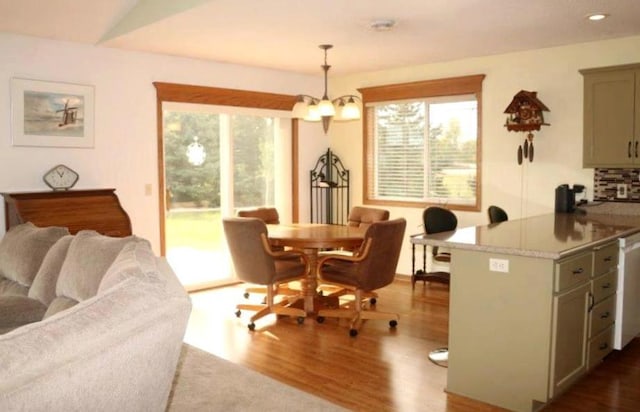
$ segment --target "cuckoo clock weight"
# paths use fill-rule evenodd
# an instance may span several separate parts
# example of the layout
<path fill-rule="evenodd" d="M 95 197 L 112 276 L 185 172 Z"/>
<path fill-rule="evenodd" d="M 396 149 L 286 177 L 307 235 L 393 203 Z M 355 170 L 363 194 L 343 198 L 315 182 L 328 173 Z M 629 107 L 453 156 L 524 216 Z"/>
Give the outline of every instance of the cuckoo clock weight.
<path fill-rule="evenodd" d="M 505 126 L 510 131 L 516 131 L 527 132 L 524 143 L 518 147 L 518 151 L 517 156 L 518 160 L 518 164 L 522 164 L 523 158 L 532 162 L 534 157 L 533 134 L 533 130 L 540 130 L 541 125 L 550 125 L 544 122 L 543 111 L 550 111 L 537 97 L 537 92 L 533 92 L 522 90 L 515 95 L 515 96 L 504 112 L 508 114 Z"/>

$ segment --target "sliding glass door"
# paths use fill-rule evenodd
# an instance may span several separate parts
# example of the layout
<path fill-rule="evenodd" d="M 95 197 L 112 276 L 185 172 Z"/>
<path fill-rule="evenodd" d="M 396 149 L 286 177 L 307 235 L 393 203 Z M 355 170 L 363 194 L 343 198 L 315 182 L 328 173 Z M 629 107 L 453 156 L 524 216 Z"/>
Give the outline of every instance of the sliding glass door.
<path fill-rule="evenodd" d="M 242 109 L 207 105 L 163 103 L 165 194 L 165 247 L 167 259 L 183 284 L 191 290 L 228 283 L 235 280 L 226 250 L 226 243 L 222 229 L 222 217 L 235 215 L 238 209 L 265 206 L 276 206 L 285 217 L 291 209 L 290 199 L 291 141 L 290 120 L 281 120 L 282 112 L 251 109 Z"/>

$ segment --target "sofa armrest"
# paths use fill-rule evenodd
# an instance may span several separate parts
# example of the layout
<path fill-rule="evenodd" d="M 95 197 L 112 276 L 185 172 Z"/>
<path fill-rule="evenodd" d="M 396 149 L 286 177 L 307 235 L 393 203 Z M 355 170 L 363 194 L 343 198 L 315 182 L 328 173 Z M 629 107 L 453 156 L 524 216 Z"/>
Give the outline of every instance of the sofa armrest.
<path fill-rule="evenodd" d="M 167 401 L 191 307 L 187 293 L 168 293 L 161 283 L 131 277 L 98 295 L 43 321 L 27 325 L 0 336 L 0 410 L 133 410 L 164 410 Z"/>

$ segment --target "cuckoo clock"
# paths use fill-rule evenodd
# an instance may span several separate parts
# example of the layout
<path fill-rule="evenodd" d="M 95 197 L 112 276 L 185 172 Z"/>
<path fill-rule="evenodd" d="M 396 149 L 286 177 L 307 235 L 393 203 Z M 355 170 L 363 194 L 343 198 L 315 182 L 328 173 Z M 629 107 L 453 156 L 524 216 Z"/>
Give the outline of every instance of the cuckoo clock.
<path fill-rule="evenodd" d="M 505 126 L 510 131 L 519 131 L 527 133 L 524 144 L 519 146 L 518 151 L 518 163 L 521 164 L 523 157 L 533 161 L 534 152 L 533 145 L 533 135 L 532 131 L 539 130 L 542 125 L 550 125 L 544 122 L 543 111 L 550 111 L 537 97 L 537 92 L 533 92 L 522 90 L 515 95 L 515 96 L 504 112 L 508 114 Z"/>

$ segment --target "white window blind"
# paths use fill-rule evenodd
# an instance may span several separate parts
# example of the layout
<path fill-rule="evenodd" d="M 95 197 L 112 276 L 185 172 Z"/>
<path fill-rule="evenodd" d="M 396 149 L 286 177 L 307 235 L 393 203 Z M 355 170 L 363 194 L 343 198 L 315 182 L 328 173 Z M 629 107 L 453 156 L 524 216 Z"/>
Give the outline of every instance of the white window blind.
<path fill-rule="evenodd" d="M 383 201 L 416 202 L 464 205 L 476 205 L 478 126 L 478 103 L 474 95 L 459 95 L 455 96 L 411 100 L 395 102 L 378 102 L 367 105 L 368 146 L 374 149 L 369 152 L 368 167 L 368 198 Z"/>

